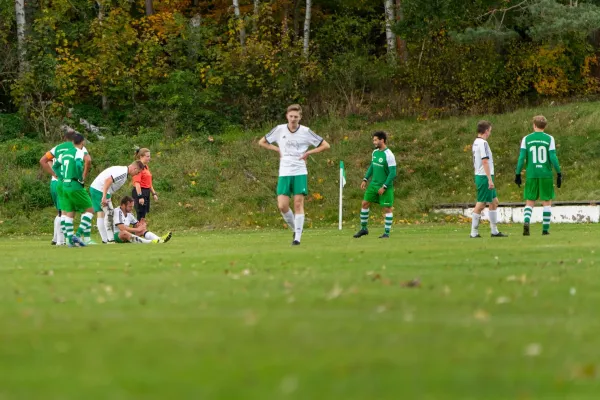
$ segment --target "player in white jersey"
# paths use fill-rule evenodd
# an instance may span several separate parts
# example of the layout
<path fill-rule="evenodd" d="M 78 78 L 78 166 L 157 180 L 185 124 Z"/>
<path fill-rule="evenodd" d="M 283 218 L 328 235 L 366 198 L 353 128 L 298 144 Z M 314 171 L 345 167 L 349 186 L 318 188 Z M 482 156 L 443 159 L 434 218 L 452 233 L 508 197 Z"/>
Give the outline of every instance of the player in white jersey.
<path fill-rule="evenodd" d="M 173 233 L 169 232 L 161 238 L 153 233 L 148 231 L 144 221 L 138 221 L 132 213 L 134 205 L 134 200 L 129 196 L 125 196 L 120 203 L 120 207 L 114 210 L 114 241 L 117 243 L 139 243 L 146 244 L 157 243 L 167 243 L 171 238 Z"/>
<path fill-rule="evenodd" d="M 90 193 L 94 210 L 97 214 L 97 226 L 102 238 L 103 243 L 113 243 L 114 235 L 113 213 L 114 209 L 111 200 L 111 196 L 120 188 L 124 185 L 128 177 L 137 175 L 144 168 L 144 164 L 138 160 L 127 166 L 116 166 L 110 167 L 101 172 L 94 180 L 90 187 Z"/>
<path fill-rule="evenodd" d="M 278 153 L 280 157 L 279 176 L 277 190 L 278 207 L 285 221 L 294 233 L 292 245 L 300 245 L 304 221 L 304 197 L 308 194 L 307 163 L 308 156 L 329 149 L 330 145 L 306 126 L 299 125 L 303 111 L 300 106 L 296 104 L 288 106 L 286 116 L 288 123 L 279 125 L 259 141 L 260 146 Z M 290 198 L 293 198 L 295 215 L 289 207 Z M 312 145 L 313 149 L 307 150 Z"/>
<path fill-rule="evenodd" d="M 477 201 L 472 214 L 472 226 L 470 238 L 480 238 L 478 228 L 481 216 L 481 212 L 485 209 L 486 204 L 489 204 L 489 217 L 492 237 L 505 237 L 508 236 L 497 230 L 497 208 L 499 204 L 495 187 L 494 176 L 494 165 L 493 156 L 487 140 L 491 134 L 492 126 L 488 121 L 479 121 L 477 127 L 477 137 L 472 146 L 475 180 L 477 191 Z"/>

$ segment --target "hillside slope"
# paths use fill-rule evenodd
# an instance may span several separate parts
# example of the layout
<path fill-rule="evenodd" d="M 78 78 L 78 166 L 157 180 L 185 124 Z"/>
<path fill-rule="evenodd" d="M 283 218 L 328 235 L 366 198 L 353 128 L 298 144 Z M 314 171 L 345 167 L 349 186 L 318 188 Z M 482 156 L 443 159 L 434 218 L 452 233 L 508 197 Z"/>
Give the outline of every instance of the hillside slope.
<path fill-rule="evenodd" d="M 531 131 L 531 118 L 537 114 L 544 114 L 550 122 L 547 131 L 555 137 L 564 177 L 563 188 L 557 190 L 557 200 L 600 199 L 600 188 L 596 181 L 597 172 L 600 168 L 600 103 L 589 102 L 562 106 L 521 110 L 510 114 L 425 121 L 404 120 L 372 124 L 365 120 L 322 121 L 309 125 L 331 143 L 331 150 L 311 157 L 309 161 L 309 191 L 306 207 L 310 226 L 337 224 L 339 160 L 345 160 L 348 183 L 345 189 L 345 220 L 355 224 L 362 194 L 359 185 L 370 160 L 372 131 L 383 129 L 391 133 L 390 146 L 398 159 L 399 173 L 396 183 L 396 219 L 420 218 L 436 203 L 473 201 L 475 192 L 473 183 L 471 145 L 477 120 L 483 118 L 493 122 L 493 131 L 489 141 L 495 158 L 498 193 L 501 201 L 519 201 L 523 193 L 512 183 L 521 138 Z M 214 135 L 214 140 L 204 137 L 164 138 L 161 132 L 141 128 L 139 134 L 132 137 L 116 136 L 87 145 L 94 161 L 92 179 L 104 168 L 111 165 L 124 165 L 131 161 L 134 144 L 151 148 L 153 156 L 151 166 L 160 200 L 152 205 L 151 222 L 157 229 L 283 227 L 275 199 L 278 163 L 277 154 L 258 148 L 257 141 L 265 132 L 226 132 Z M 20 140 L 0 143 L 0 163 L 9 167 L 0 172 L 0 186 L 5 194 L 0 209 L 0 233 L 37 233 L 50 231 L 53 214 L 47 188 L 49 177 L 41 174 L 36 161 L 52 145 Z M 130 193 L 131 187 L 122 190 L 116 197 Z"/>

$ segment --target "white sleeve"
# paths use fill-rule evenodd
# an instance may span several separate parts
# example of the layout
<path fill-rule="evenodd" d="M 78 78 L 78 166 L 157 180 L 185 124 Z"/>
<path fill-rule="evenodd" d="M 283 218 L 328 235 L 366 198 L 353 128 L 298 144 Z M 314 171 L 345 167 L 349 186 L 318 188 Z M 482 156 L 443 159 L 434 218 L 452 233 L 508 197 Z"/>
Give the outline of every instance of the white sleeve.
<path fill-rule="evenodd" d="M 522 149 L 526 149 L 526 137 L 522 137 L 524 138 L 522 139 L 520 148 Z"/>
<path fill-rule="evenodd" d="M 52 156 L 56 157 L 56 146 L 54 147 L 50 150 L 49 151 L 52 155 Z"/>
<path fill-rule="evenodd" d="M 549 151 L 554 151 L 556 150 L 555 141 L 553 137 L 551 136 L 550 146 L 549 147 Z"/>
<path fill-rule="evenodd" d="M 489 153 L 488 148 L 487 142 L 483 141 L 482 141 L 480 146 L 479 147 L 479 154 L 481 159 L 489 159 L 490 157 Z"/>
<path fill-rule="evenodd" d="M 131 225 L 135 225 L 139 222 L 135 217 L 133 214 L 128 214 L 128 216 L 130 220 Z"/>
<path fill-rule="evenodd" d="M 125 222 L 125 219 L 122 211 L 120 207 L 116 209 L 115 210 L 114 220 L 115 226 L 126 223 Z"/>
<path fill-rule="evenodd" d="M 269 144 L 272 144 L 278 142 L 279 136 L 279 131 L 278 126 L 274 128 L 266 135 L 265 134 L 265 138 Z"/>
<path fill-rule="evenodd" d="M 396 160 L 394 155 L 391 150 L 387 150 L 386 153 L 387 164 L 389 167 L 396 166 Z"/>
<path fill-rule="evenodd" d="M 308 129 L 309 137 L 310 137 L 309 141 L 312 146 L 317 147 L 323 142 L 323 138 L 318 135 L 315 133 L 310 129 Z"/>

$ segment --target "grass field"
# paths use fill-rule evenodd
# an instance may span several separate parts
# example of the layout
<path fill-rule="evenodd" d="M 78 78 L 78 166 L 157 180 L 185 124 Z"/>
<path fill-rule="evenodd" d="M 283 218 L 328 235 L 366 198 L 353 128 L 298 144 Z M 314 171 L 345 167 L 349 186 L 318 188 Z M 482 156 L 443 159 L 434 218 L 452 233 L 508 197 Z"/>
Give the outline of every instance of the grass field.
<path fill-rule="evenodd" d="M 520 225 L 500 227 L 512 237 L 492 240 L 487 226 L 481 228 L 483 239 L 468 239 L 469 226 L 461 225 L 396 227 L 389 242 L 376 239 L 381 228 L 373 226 L 371 235 L 359 240 L 351 239 L 352 231 L 306 230 L 301 247 L 290 247 L 291 236 L 283 230 L 240 233 L 217 232 L 177 235 L 169 244 L 152 246 L 118 245 L 74 249 L 50 247 L 48 238 L 0 238 L 0 399 L 215 399 L 597 399 L 600 392 L 600 279 L 597 225 L 553 225 L 550 237 L 543 237 L 537 224 L 531 237 L 522 238 Z M 419 287 L 404 284 L 419 278 Z"/>

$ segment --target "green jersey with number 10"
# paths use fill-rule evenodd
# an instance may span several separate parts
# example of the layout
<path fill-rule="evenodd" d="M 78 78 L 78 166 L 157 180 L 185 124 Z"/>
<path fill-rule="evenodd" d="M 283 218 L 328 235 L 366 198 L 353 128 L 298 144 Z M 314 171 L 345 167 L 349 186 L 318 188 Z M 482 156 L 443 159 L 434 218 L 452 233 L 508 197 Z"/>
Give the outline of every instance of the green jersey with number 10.
<path fill-rule="evenodd" d="M 522 138 L 519 160 L 517 165 L 516 174 L 520 174 L 524 163 L 526 166 L 526 178 L 553 178 L 552 166 L 560 174 L 560 167 L 556 153 L 556 147 L 554 137 L 543 132 L 534 132 Z"/>

